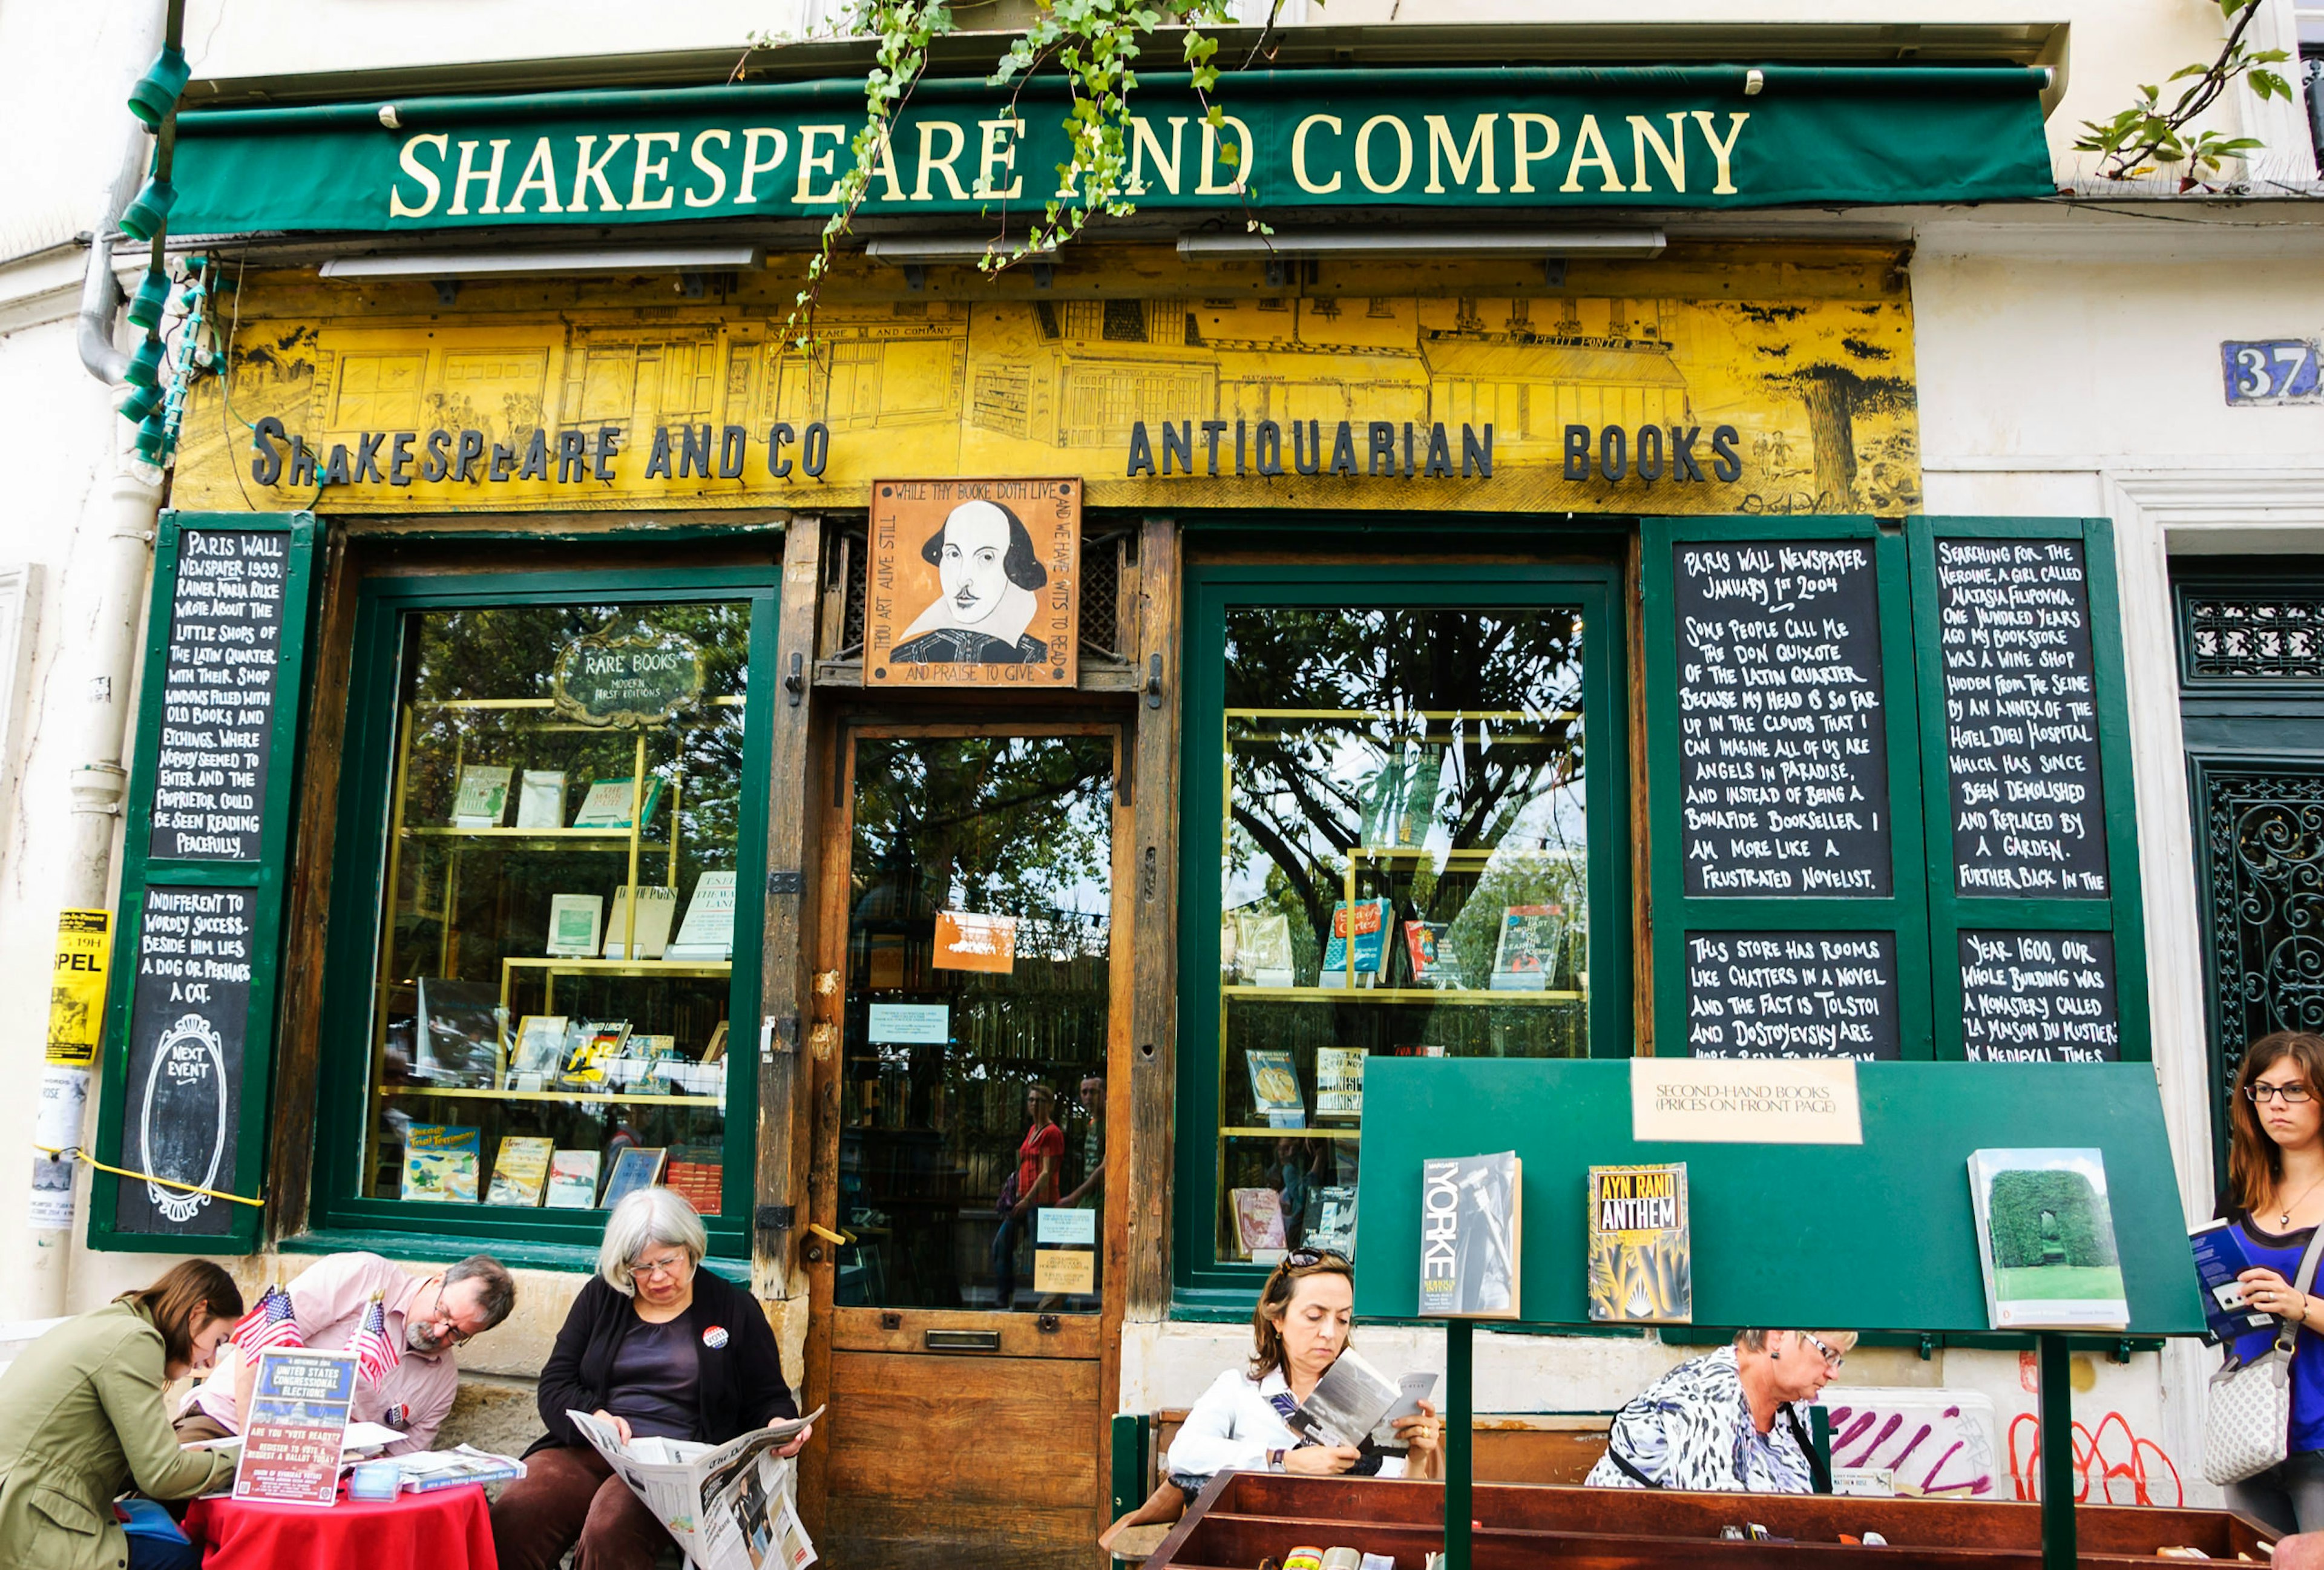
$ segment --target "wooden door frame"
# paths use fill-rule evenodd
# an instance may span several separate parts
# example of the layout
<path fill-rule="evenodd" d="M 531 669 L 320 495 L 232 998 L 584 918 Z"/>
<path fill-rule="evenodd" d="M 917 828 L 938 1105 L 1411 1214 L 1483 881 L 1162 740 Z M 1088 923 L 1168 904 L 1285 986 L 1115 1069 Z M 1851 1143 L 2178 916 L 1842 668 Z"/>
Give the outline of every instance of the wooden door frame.
<path fill-rule="evenodd" d="M 1116 717 L 1051 719 L 1019 709 L 1015 716 L 981 706 L 974 717 L 943 721 L 892 718 L 876 708 L 838 717 L 831 746 L 831 794 L 808 808 L 821 822 L 815 837 L 824 849 L 816 872 L 810 1104 L 813 1110 L 807 1225 L 837 1231 L 837 1175 L 857 740 L 991 735 L 1037 738 L 1110 735 L 1114 750 L 1109 909 L 1109 1007 L 1105 1060 L 1106 1094 L 1100 1310 L 1095 1321 L 1100 1400 L 1091 1443 L 1097 1456 L 1093 1507 L 1102 1522 L 1110 1498 L 1111 1416 L 1120 1391 L 1121 1329 L 1127 1303 L 1129 1254 L 1122 1185 L 1129 1176 L 1128 1119 L 1133 986 L 1137 950 L 1132 884 L 1139 800 L 1129 771 L 1133 767 L 1136 717 L 1126 709 Z M 811 1410 L 828 1398 L 836 1316 L 835 1253 L 825 1241 L 810 1232 L 801 1253 L 809 1279 L 810 1317 L 806 1344 L 807 1408 Z M 1038 1355 L 1040 1315 L 983 1310 L 911 1310 L 916 1317 L 1003 1327 L 1002 1355 Z M 824 1528 L 829 1446 L 818 1444 L 801 1455 L 798 1501 L 811 1532 Z M 846 1423 L 844 1411 L 834 1411 L 831 1422 Z"/>

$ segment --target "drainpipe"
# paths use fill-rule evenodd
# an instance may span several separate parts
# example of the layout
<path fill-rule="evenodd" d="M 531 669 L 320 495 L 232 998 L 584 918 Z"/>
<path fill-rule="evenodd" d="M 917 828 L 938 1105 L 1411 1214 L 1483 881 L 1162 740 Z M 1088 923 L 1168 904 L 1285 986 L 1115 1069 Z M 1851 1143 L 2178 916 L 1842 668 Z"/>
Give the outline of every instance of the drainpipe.
<path fill-rule="evenodd" d="M 135 125 L 92 235 L 76 335 L 81 361 L 88 374 L 115 390 L 106 415 L 105 540 L 96 562 L 98 594 L 95 616 L 88 630 L 81 676 L 83 699 L 69 781 L 71 823 L 60 899 L 60 909 L 109 909 L 114 856 L 127 780 L 123 762 L 129 694 L 163 485 L 163 476 L 137 458 L 134 429 L 118 412 L 129 358 L 115 343 L 115 319 L 124 300 L 112 268 L 112 235 L 145 166 L 149 144 L 144 127 Z M 36 1230 L 24 1312 L 30 1317 L 51 1317 L 66 1312 L 71 1253 L 69 1230 Z M 43 1096 L 61 1095 L 81 1103 L 79 1142 L 89 1139 L 90 1070 L 43 1065 Z M 160 25 L 138 42 L 137 60 L 151 59 L 158 44 L 177 45 L 181 26 L 182 0 L 170 0 Z M 157 234 L 152 243 L 153 264 L 161 265 L 163 239 Z M 116 951 L 115 967 L 127 961 Z"/>

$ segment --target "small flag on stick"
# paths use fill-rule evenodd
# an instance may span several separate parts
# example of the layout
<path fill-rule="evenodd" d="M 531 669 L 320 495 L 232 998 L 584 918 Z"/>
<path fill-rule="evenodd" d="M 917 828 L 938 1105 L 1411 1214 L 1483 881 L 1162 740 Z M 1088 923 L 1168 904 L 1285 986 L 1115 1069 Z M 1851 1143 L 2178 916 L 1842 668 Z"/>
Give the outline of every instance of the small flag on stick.
<path fill-rule="evenodd" d="M 346 1348 L 357 1354 L 356 1371 L 359 1381 L 375 1388 L 401 1362 L 400 1351 L 386 1334 L 383 1294 L 373 1294 L 360 1327 Z"/>
<path fill-rule="evenodd" d="M 259 1300 L 235 1327 L 230 1339 L 249 1359 L 271 1349 L 303 1347 L 303 1339 L 297 1323 L 293 1302 L 281 1283 L 269 1284 Z"/>

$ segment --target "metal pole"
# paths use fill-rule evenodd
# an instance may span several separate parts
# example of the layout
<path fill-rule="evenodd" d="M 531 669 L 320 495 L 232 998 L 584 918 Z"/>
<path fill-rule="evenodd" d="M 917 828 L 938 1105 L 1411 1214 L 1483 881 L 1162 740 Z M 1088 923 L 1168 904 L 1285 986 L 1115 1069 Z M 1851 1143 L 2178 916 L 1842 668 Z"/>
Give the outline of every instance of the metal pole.
<path fill-rule="evenodd" d="M 1473 1351 L 1471 1321 L 1455 1318 L 1446 1323 L 1447 1348 L 1446 1422 L 1444 1449 L 1446 1474 L 1444 1488 L 1446 1570 L 1471 1570 L 1471 1458 L 1473 1427 Z"/>
<path fill-rule="evenodd" d="M 2065 1335 L 2055 1331 L 2037 1334 L 2039 1375 L 2041 1502 L 2044 1570 L 2077 1570 L 2073 1437 L 2070 1355 Z"/>

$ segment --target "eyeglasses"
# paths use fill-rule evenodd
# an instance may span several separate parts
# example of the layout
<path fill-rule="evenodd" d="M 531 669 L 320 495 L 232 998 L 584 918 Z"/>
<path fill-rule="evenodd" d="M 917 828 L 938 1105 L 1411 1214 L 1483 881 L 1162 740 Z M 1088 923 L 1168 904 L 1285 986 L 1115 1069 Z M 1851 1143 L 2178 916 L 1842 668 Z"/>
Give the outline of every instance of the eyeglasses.
<path fill-rule="evenodd" d="M 1300 1249 L 1285 1254 L 1281 1267 L 1288 1269 L 1304 1269 L 1328 1261 L 1342 1264 L 1348 1263 L 1341 1254 L 1327 1250 Z"/>
<path fill-rule="evenodd" d="M 650 1263 L 643 1261 L 633 1262 L 631 1267 L 632 1276 L 659 1278 L 676 1279 L 687 1270 L 688 1261 L 684 1254 L 668 1257 Z"/>
<path fill-rule="evenodd" d="M 2276 1085 L 2262 1082 L 2242 1087 L 2246 1097 L 2255 1103 L 2264 1103 L 2273 1096 L 2287 1104 L 2303 1104 L 2313 1099 L 2313 1093 L 2308 1085 L 2298 1083 Z"/>
<path fill-rule="evenodd" d="M 1800 1337 L 1817 1353 L 1832 1371 L 1837 1371 L 1843 1366 L 1845 1355 L 1811 1333 L 1800 1332 Z"/>
<path fill-rule="evenodd" d="M 463 1328 L 443 1305 L 444 1286 L 439 1282 L 437 1289 L 435 1311 L 422 1322 L 431 1332 L 448 1345 L 456 1348 L 466 1344 L 482 1332 L 471 1332 Z"/>

